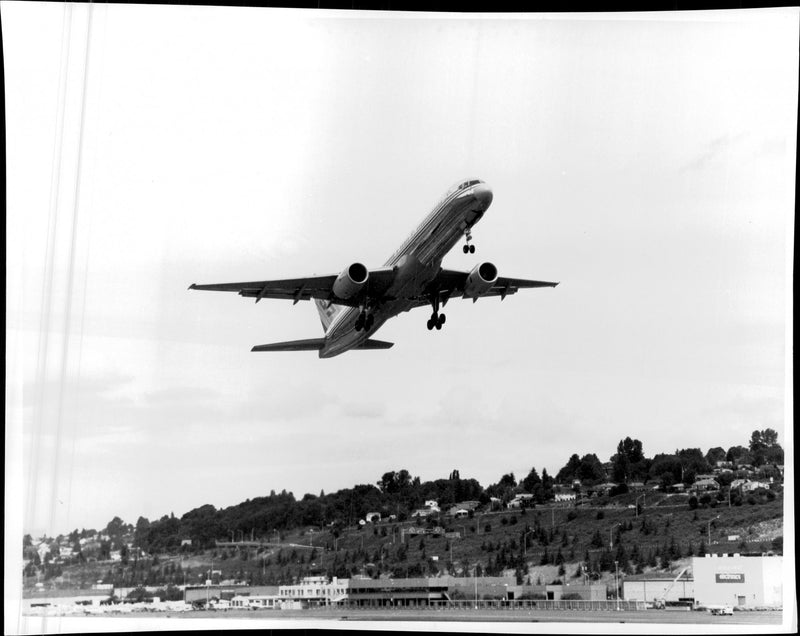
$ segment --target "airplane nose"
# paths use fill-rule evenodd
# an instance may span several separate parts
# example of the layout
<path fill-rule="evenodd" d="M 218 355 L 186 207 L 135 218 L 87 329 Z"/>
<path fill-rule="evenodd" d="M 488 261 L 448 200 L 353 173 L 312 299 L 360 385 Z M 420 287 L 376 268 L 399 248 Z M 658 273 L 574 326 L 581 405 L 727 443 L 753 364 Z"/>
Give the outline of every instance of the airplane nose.
<path fill-rule="evenodd" d="M 476 199 L 485 209 L 489 207 L 493 199 L 493 194 L 491 189 L 485 184 L 480 184 L 475 187 L 473 191 L 473 195 Z"/>

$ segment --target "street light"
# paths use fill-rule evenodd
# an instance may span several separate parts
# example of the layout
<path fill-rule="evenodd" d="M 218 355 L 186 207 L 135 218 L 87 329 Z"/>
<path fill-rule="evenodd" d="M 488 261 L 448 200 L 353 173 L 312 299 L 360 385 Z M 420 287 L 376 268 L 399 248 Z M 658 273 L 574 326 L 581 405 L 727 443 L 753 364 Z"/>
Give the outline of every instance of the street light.
<path fill-rule="evenodd" d="M 711 539 L 710 528 L 711 522 L 721 517 L 718 514 L 717 516 L 711 519 L 709 519 L 708 524 L 708 537 L 709 551 L 710 549 L 711 543 Z"/>
<path fill-rule="evenodd" d="M 527 544 L 526 537 L 529 532 L 533 532 L 533 528 L 526 528 L 523 532 L 522 543 L 523 541 L 524 554 L 525 558 L 527 555 Z"/>
<path fill-rule="evenodd" d="M 613 525 L 609 528 L 610 544 L 610 548 L 613 549 L 613 537 L 612 533 L 615 528 L 621 525 L 621 523 L 618 523 Z"/>

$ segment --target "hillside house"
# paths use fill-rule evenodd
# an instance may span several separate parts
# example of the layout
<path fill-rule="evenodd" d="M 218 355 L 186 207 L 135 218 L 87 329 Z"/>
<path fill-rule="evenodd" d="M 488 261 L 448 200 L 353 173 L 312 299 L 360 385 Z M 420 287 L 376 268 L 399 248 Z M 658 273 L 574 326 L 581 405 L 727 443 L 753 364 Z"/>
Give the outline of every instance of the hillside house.
<path fill-rule="evenodd" d="M 431 511 L 432 512 L 439 512 L 440 510 L 437 500 L 426 500 L 424 503 L 424 507 Z"/>
<path fill-rule="evenodd" d="M 378 523 L 381 519 L 381 512 L 368 512 L 365 517 L 365 521 L 368 523 Z"/>
<path fill-rule="evenodd" d="M 751 492 L 760 488 L 769 489 L 770 485 L 769 483 L 757 481 L 747 481 L 741 485 L 740 489 L 743 493 L 747 492 Z"/>
<path fill-rule="evenodd" d="M 533 502 L 533 495 L 528 493 L 518 493 L 508 504 L 508 508 L 519 508 L 524 505 L 527 505 Z"/>
<path fill-rule="evenodd" d="M 694 483 L 694 488 L 698 491 L 708 491 L 719 490 L 720 486 L 716 480 L 712 478 L 705 478 L 701 479 L 697 479 Z"/>

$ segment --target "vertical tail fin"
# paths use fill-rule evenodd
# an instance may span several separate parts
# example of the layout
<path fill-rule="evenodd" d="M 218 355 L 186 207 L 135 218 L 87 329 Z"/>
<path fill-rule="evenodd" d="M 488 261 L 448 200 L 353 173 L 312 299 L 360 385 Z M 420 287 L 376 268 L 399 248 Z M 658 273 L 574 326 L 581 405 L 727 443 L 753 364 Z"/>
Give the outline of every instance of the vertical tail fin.
<path fill-rule="evenodd" d="M 332 303 L 329 301 L 315 299 L 315 302 L 320 318 L 324 331 L 326 332 L 337 314 L 341 311 L 341 307 Z"/>

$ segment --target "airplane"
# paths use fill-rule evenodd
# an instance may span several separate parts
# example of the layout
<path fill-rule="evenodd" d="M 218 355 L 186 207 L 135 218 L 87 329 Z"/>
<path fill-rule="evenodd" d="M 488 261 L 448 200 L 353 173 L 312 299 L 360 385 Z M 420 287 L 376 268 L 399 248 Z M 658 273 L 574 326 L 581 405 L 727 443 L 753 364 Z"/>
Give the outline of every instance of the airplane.
<path fill-rule="evenodd" d="M 470 254 L 475 252 L 471 231 L 493 202 L 493 192 L 486 183 L 476 178 L 460 182 L 448 190 L 431 212 L 381 268 L 369 269 L 360 262 L 353 262 L 338 274 L 291 279 L 232 283 L 191 285 L 189 290 L 228 291 L 259 301 L 265 298 L 292 300 L 294 305 L 300 301 L 314 299 L 324 331 L 324 337 L 274 343 L 254 346 L 252 352 L 297 351 L 318 351 L 319 358 L 330 358 L 351 350 L 369 350 L 388 349 L 395 344 L 370 338 L 388 319 L 406 311 L 430 305 L 433 311 L 427 322 L 427 330 L 440 330 L 447 318 L 440 311 L 452 297 L 470 298 L 475 302 L 478 298 L 500 296 L 501 300 L 523 288 L 555 287 L 560 283 L 500 277 L 496 265 L 487 261 L 478 264 L 468 273 L 441 268 L 441 262 L 445 255 L 464 237 L 463 253 Z"/>

